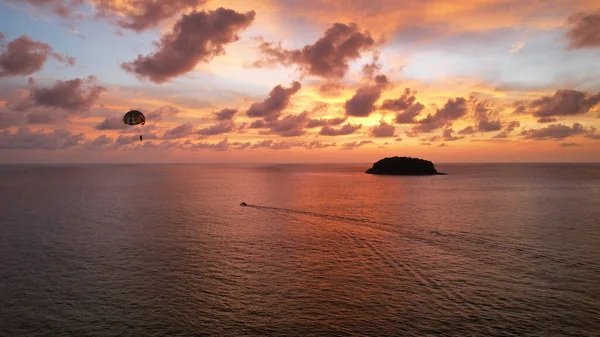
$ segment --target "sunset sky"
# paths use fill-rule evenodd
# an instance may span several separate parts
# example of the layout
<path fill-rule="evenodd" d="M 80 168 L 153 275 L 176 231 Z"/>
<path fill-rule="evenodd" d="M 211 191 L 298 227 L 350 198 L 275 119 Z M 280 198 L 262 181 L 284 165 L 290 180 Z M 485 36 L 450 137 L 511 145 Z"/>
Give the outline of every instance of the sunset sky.
<path fill-rule="evenodd" d="M 385 156 L 414 156 L 438 162 L 600 162 L 600 3 L 596 0 L 471 0 L 459 1 L 437 0 L 301 0 L 242 0 L 0 0 L 0 163 L 27 162 L 373 162 Z M 123 124 L 122 115 L 132 108 L 145 113 L 146 125 L 130 126 Z"/>

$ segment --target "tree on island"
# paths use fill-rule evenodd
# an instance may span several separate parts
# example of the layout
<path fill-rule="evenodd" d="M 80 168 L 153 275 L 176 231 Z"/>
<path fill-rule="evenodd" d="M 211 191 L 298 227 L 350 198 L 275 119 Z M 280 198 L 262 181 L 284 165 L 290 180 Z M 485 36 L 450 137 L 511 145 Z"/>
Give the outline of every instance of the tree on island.
<path fill-rule="evenodd" d="M 396 156 L 394 157 L 388 157 L 380 160 L 373 164 L 372 168 L 368 169 L 365 173 L 371 174 L 388 175 L 444 175 L 435 169 L 434 164 L 430 161 L 422 159 L 409 157 L 400 157 Z"/>

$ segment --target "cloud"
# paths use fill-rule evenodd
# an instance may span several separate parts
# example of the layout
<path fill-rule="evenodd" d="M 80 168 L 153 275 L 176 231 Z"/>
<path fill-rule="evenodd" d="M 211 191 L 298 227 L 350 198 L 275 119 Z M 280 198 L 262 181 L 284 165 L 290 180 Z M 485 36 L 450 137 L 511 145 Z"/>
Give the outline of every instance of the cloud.
<path fill-rule="evenodd" d="M 373 54 L 371 62 L 364 64 L 361 71 L 366 78 L 374 78 L 372 77 L 376 75 L 374 74 L 380 71 L 382 67 L 382 65 L 379 61 L 380 56 L 380 52 L 378 51 L 374 51 Z"/>
<path fill-rule="evenodd" d="M 520 122 L 518 121 L 510 121 L 505 127 L 505 131 L 510 132 L 511 132 L 516 129 L 516 128 L 520 126 Z"/>
<path fill-rule="evenodd" d="M 193 70 L 198 63 L 203 62 L 207 63 L 217 56 L 225 54 L 224 46 L 239 40 L 238 33 L 249 27 L 255 19 L 255 12 L 251 11 L 244 14 L 230 9 L 220 8 L 216 10 L 207 12 L 203 11 L 183 15 L 175 24 L 172 31 L 162 36 L 161 40 L 154 43 L 158 48 L 153 54 L 146 56 L 140 55 L 133 61 L 121 64 L 123 69 L 136 75 L 140 80 L 147 79 L 155 83 L 160 84 Z"/>
<path fill-rule="evenodd" d="M 357 125 L 353 125 L 353 124 L 348 123 L 338 129 L 335 129 L 327 125 L 323 127 L 322 128 L 319 133 L 320 135 L 329 136 L 336 136 L 353 134 L 353 133 L 362 128 L 362 124 Z"/>
<path fill-rule="evenodd" d="M 117 130 L 124 129 L 128 127 L 129 126 L 124 123 L 123 124 L 123 119 L 120 117 L 106 117 L 102 122 L 94 127 L 97 130 Z"/>
<path fill-rule="evenodd" d="M 174 116 L 178 115 L 181 111 L 181 110 L 177 108 L 170 105 L 165 105 L 147 114 L 145 114 L 147 121 L 157 121 L 162 120 L 164 115 L 169 116 Z"/>
<path fill-rule="evenodd" d="M 594 106 L 600 102 L 600 92 L 593 95 L 580 91 L 568 89 L 557 90 L 552 96 L 545 95 L 528 103 L 524 102 L 516 102 L 515 114 L 530 114 L 536 117 L 572 116 L 585 114 L 591 110 Z"/>
<path fill-rule="evenodd" d="M 382 92 L 386 89 L 389 84 L 389 81 L 385 75 L 377 75 L 375 78 L 376 85 L 360 87 L 353 96 L 345 102 L 344 107 L 347 116 L 360 117 L 368 117 L 375 109 L 375 103 L 380 97 Z"/>
<path fill-rule="evenodd" d="M 30 75 L 40 70 L 49 57 L 54 58 L 59 61 L 72 66 L 75 62 L 75 58 L 64 56 L 53 51 L 53 48 L 49 45 L 39 41 L 35 41 L 26 35 L 22 35 L 7 44 L 2 43 L 4 35 L 0 33 L 0 77 Z"/>
<path fill-rule="evenodd" d="M 307 124 L 305 128 L 309 128 L 322 127 L 327 125 L 330 126 L 334 126 L 339 125 L 346 121 L 348 117 L 336 117 L 338 118 L 326 119 L 310 119 Z"/>
<path fill-rule="evenodd" d="M 215 114 L 217 118 L 217 120 L 221 121 L 224 120 L 232 120 L 234 115 L 238 112 L 237 111 L 236 109 L 231 109 L 225 108 Z"/>
<path fill-rule="evenodd" d="M 22 113 L 13 112 L 8 109 L 4 109 L 0 107 L 0 130 L 8 128 L 14 126 L 19 126 L 25 124 L 26 120 Z"/>
<path fill-rule="evenodd" d="M 459 140 L 464 138 L 464 136 L 454 136 L 452 135 L 454 131 L 453 130 L 452 128 L 448 128 L 443 130 L 443 135 L 442 133 L 443 140 L 448 141 L 454 141 Z"/>
<path fill-rule="evenodd" d="M 290 88 L 284 88 L 280 85 L 278 85 L 271 90 L 268 97 L 262 102 L 253 103 L 246 112 L 247 117 L 261 117 L 270 120 L 276 119 L 280 116 L 282 111 L 288 106 L 291 96 L 297 93 L 301 88 L 300 82 L 294 80 Z"/>
<path fill-rule="evenodd" d="M 267 139 L 269 140 L 265 140 L 257 142 L 253 145 L 250 147 L 253 149 L 258 149 L 262 148 L 274 150 L 282 150 L 289 149 L 293 147 L 300 147 L 305 145 L 305 143 L 303 142 L 294 142 L 286 141 L 276 142 L 271 139 Z"/>
<path fill-rule="evenodd" d="M 600 48 L 600 11 L 584 13 L 578 13 L 567 18 L 566 24 L 568 29 L 565 35 L 569 42 L 566 47 L 567 50 L 587 48 Z"/>
<path fill-rule="evenodd" d="M 270 128 L 269 133 L 274 133 L 280 136 L 285 137 L 292 137 L 304 135 L 306 132 L 304 129 L 308 122 L 309 121 L 308 112 L 304 111 L 303 113 L 296 115 L 288 115 L 283 118 L 268 122 L 264 123 L 264 127 Z"/>
<path fill-rule="evenodd" d="M 437 110 L 434 115 L 428 114 L 425 118 L 418 121 L 416 125 L 412 129 L 412 133 L 425 132 L 430 132 L 445 126 L 449 128 L 453 121 L 465 116 L 468 110 L 466 98 L 461 97 L 449 98 L 442 108 Z"/>
<path fill-rule="evenodd" d="M 38 110 L 31 112 L 26 115 L 27 124 L 57 124 L 66 121 L 67 117 L 63 114 L 58 113 L 51 111 Z"/>
<path fill-rule="evenodd" d="M 331 147 L 335 147 L 338 145 L 335 143 L 324 143 L 314 140 L 316 141 L 313 141 L 304 145 L 305 148 L 308 149 L 318 149 Z"/>
<path fill-rule="evenodd" d="M 560 146 L 562 147 L 566 147 L 581 146 L 581 144 L 579 144 L 572 142 L 564 142 L 566 143 L 561 143 Z"/>
<path fill-rule="evenodd" d="M 341 90 L 345 88 L 344 84 L 338 81 L 334 80 L 327 80 L 325 83 L 321 84 L 318 88 L 319 94 L 320 94 L 324 96 L 336 96 L 340 94 Z"/>
<path fill-rule="evenodd" d="M 368 140 L 364 140 L 359 142 L 358 141 L 350 142 L 342 144 L 342 149 L 347 150 L 351 150 L 355 148 L 361 147 L 365 145 L 373 143 L 373 141 Z"/>
<path fill-rule="evenodd" d="M 476 121 L 476 126 L 477 131 L 482 132 L 487 132 L 498 131 L 502 129 L 502 123 L 500 119 L 490 120 L 490 116 L 497 115 L 498 112 L 493 110 L 487 101 L 479 101 L 473 97 L 472 101 L 475 105 L 474 109 Z"/>
<path fill-rule="evenodd" d="M 379 125 L 375 126 L 371 129 L 371 136 L 374 137 L 378 138 L 387 137 L 396 137 L 395 132 L 395 126 L 387 123 L 386 122 L 382 120 Z"/>
<path fill-rule="evenodd" d="M 7 0 L 13 2 L 24 2 L 36 7 L 41 8 L 49 7 L 52 11 L 54 13 L 65 19 L 70 19 L 74 18 L 73 14 L 78 8 L 84 4 L 84 0 Z"/>
<path fill-rule="evenodd" d="M 173 17 L 188 8 L 195 8 L 205 3 L 205 0 L 171 0 L 167 1 L 145 0 L 93 0 L 97 12 L 95 16 L 107 19 L 112 23 L 125 29 L 129 29 L 139 33 L 145 30 L 154 28 L 162 21 Z"/>
<path fill-rule="evenodd" d="M 587 138 L 589 138 L 595 140 L 600 140 L 600 134 L 598 134 L 596 133 L 596 129 L 595 127 L 591 127 L 589 132 L 584 136 Z"/>
<path fill-rule="evenodd" d="M 189 123 L 185 123 L 177 126 L 167 131 L 163 134 L 162 139 L 177 139 L 184 138 L 194 133 L 194 129 L 193 125 Z"/>
<path fill-rule="evenodd" d="M 228 140 L 228 137 L 225 137 L 224 139 L 216 143 L 210 143 L 202 142 L 196 143 L 194 144 L 188 141 L 187 144 L 191 144 L 191 149 L 211 149 L 217 151 L 225 151 L 229 150 L 230 146 L 230 144 Z"/>
<path fill-rule="evenodd" d="M 227 133 L 231 132 L 235 130 L 235 123 L 231 120 L 220 120 L 218 123 L 208 127 L 199 130 L 197 133 L 203 135 L 214 135 Z"/>
<path fill-rule="evenodd" d="M 344 77 L 349 68 L 349 62 L 357 59 L 361 56 L 361 52 L 369 50 L 376 44 L 368 31 L 361 32 L 357 24 L 353 24 L 335 23 L 325 31 L 324 35 L 311 45 L 306 45 L 301 49 L 297 49 L 287 50 L 282 48 L 281 43 L 265 42 L 260 44 L 259 49 L 264 58 L 253 63 L 255 67 L 260 67 L 278 63 L 288 66 L 293 64 L 297 65 L 302 73 L 321 77 L 327 79 L 339 79 Z"/>
<path fill-rule="evenodd" d="M 70 131 L 65 129 L 57 130 L 47 133 L 41 131 L 32 131 L 26 127 L 21 127 L 14 134 L 7 130 L 0 131 L 0 149 L 16 149 L 23 150 L 27 149 L 32 150 L 56 150 L 72 148 L 80 144 L 85 138 L 84 133 L 75 134 Z"/>
<path fill-rule="evenodd" d="M 397 113 L 394 121 L 399 124 L 411 124 L 416 123 L 415 119 L 425 107 L 420 103 L 416 102 L 415 92 L 410 89 L 411 88 L 406 88 L 401 97 L 394 99 L 388 99 L 383 102 L 380 108 L 386 110 L 396 111 Z"/>
<path fill-rule="evenodd" d="M 475 128 L 472 126 L 468 126 L 462 129 L 463 130 L 458 131 L 459 134 L 466 135 L 470 135 L 476 133 Z"/>
<path fill-rule="evenodd" d="M 241 150 L 249 148 L 252 145 L 251 142 L 245 142 L 243 143 L 239 142 L 235 142 L 231 144 L 235 146 L 234 149 Z"/>
<path fill-rule="evenodd" d="M 525 130 L 520 133 L 525 139 L 541 140 L 558 139 L 564 139 L 573 136 L 583 134 L 587 132 L 582 125 L 578 123 L 574 123 L 572 127 L 566 125 L 560 124 L 552 124 L 547 127 L 539 129 L 531 129 Z"/>
<path fill-rule="evenodd" d="M 54 85 L 48 88 L 35 88 L 33 79 L 30 79 L 30 99 L 36 106 L 61 109 L 75 115 L 80 115 L 88 112 L 98 99 L 101 93 L 107 89 L 103 87 L 95 84 L 96 80 L 95 76 L 90 76 L 86 79 L 77 78 L 65 81 L 57 80 Z"/>
<path fill-rule="evenodd" d="M 545 123 L 556 122 L 557 120 L 557 118 L 551 117 L 541 117 L 536 121 L 539 123 Z"/>
<path fill-rule="evenodd" d="M 113 148 L 115 147 L 110 145 L 114 145 L 114 139 L 110 137 L 105 134 L 103 134 L 90 141 L 91 140 L 87 140 L 82 144 L 85 149 L 92 150 L 97 150 L 104 149 L 109 147 Z"/>

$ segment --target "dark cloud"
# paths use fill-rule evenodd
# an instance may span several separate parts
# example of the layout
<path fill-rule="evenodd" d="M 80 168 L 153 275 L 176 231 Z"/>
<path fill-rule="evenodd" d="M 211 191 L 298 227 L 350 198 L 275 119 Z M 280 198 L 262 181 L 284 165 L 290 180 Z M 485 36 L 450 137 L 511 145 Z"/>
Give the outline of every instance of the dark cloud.
<path fill-rule="evenodd" d="M 545 123 L 556 122 L 557 120 L 557 118 L 551 117 L 541 117 L 536 121 L 539 123 Z"/>
<path fill-rule="evenodd" d="M 100 130 L 117 130 L 126 129 L 128 126 L 123 121 L 122 117 L 106 117 L 101 123 L 95 126 L 95 129 Z"/>
<path fill-rule="evenodd" d="M 266 126 L 265 120 L 259 119 L 254 121 L 249 125 L 249 128 L 253 129 L 262 128 Z"/>
<path fill-rule="evenodd" d="M 162 21 L 173 17 L 188 8 L 195 8 L 205 3 L 205 0 L 171 0 L 167 1 L 145 0 L 127 0 L 123 1 L 111 0 L 93 0 L 97 11 L 96 16 L 107 19 L 111 22 L 123 28 L 132 30 L 138 32 L 154 28 Z"/>
<path fill-rule="evenodd" d="M 342 144 L 342 149 L 348 150 L 352 150 L 352 149 L 364 146 L 364 145 L 373 143 L 373 141 L 368 140 L 364 140 L 359 142 L 358 141 L 350 142 Z"/>
<path fill-rule="evenodd" d="M 382 92 L 386 89 L 389 84 L 389 81 L 385 75 L 377 75 L 375 78 L 375 85 L 364 86 L 359 88 L 356 92 L 353 97 L 346 101 L 344 105 L 345 111 L 347 116 L 360 117 L 368 117 L 375 109 L 375 104 L 380 97 Z"/>
<path fill-rule="evenodd" d="M 61 62 L 71 65 L 75 63 L 74 57 L 67 57 L 53 51 L 52 47 L 45 43 L 33 40 L 26 35 L 22 35 L 7 44 L 3 43 L 4 36 L 0 34 L 0 77 L 27 75 L 33 74 L 41 69 L 49 57 L 54 58 Z"/>
<path fill-rule="evenodd" d="M 371 129 L 371 136 L 374 137 L 378 138 L 387 137 L 395 137 L 395 126 L 387 123 L 386 122 L 382 120 L 379 125 L 375 126 Z"/>
<path fill-rule="evenodd" d="M 433 136 L 429 137 L 420 139 L 421 141 L 428 142 L 436 142 L 440 140 L 441 140 L 441 136 Z"/>
<path fill-rule="evenodd" d="M 26 116 L 27 124 L 56 124 L 67 121 L 67 117 L 63 114 L 57 113 L 53 111 L 47 111 L 42 110 L 38 111 L 29 112 Z"/>
<path fill-rule="evenodd" d="M 510 132 L 511 132 L 516 129 L 516 128 L 520 126 L 520 122 L 518 121 L 510 121 L 505 127 L 505 131 Z"/>
<path fill-rule="evenodd" d="M 277 142 L 273 143 L 270 147 L 270 149 L 275 150 L 284 150 L 289 149 L 293 147 L 297 147 L 305 145 L 304 144 L 304 142 L 296 142 L 284 141 L 280 141 L 282 142 Z"/>
<path fill-rule="evenodd" d="M 203 135 L 214 135 L 227 133 L 231 132 L 235 130 L 235 123 L 231 120 L 220 120 L 218 123 L 208 127 L 199 130 L 197 133 Z"/>
<path fill-rule="evenodd" d="M 428 114 L 426 118 L 419 120 L 416 125 L 412 128 L 412 133 L 425 132 L 430 132 L 443 127 L 449 127 L 453 121 L 459 119 L 467 114 L 468 108 L 466 99 L 461 97 L 450 98 L 441 109 L 438 109 L 434 115 Z"/>
<path fill-rule="evenodd" d="M 459 134 L 464 135 L 471 135 L 475 133 L 476 133 L 475 128 L 472 126 L 468 126 L 462 129 L 463 130 L 458 131 Z"/>
<path fill-rule="evenodd" d="M 401 138 L 396 138 L 395 141 L 398 142 L 404 140 Z"/>
<path fill-rule="evenodd" d="M 263 149 L 280 150 L 284 150 L 289 149 L 295 147 L 304 147 L 309 148 L 305 142 L 301 142 L 287 141 L 276 142 L 271 139 L 260 141 L 251 146 L 250 148 L 255 149 Z"/>
<path fill-rule="evenodd" d="M 260 117 L 270 120 L 276 119 L 280 116 L 282 111 L 288 106 L 291 96 L 297 93 L 301 88 L 300 82 L 294 81 L 290 88 L 284 88 L 280 85 L 278 85 L 271 90 L 268 97 L 263 102 L 253 103 L 246 112 L 246 115 L 250 117 Z"/>
<path fill-rule="evenodd" d="M 82 144 L 85 149 L 92 150 L 97 150 L 109 148 L 114 148 L 119 146 L 112 146 L 116 144 L 114 144 L 114 139 L 110 137 L 105 134 L 103 134 L 92 140 L 87 140 Z"/>
<path fill-rule="evenodd" d="M 216 113 L 215 113 L 217 120 L 221 121 L 224 120 L 232 120 L 237 111 L 236 109 L 231 109 L 225 108 L 220 111 Z"/>
<path fill-rule="evenodd" d="M 181 110 L 177 108 L 170 105 L 166 105 L 157 109 L 146 114 L 145 115 L 147 122 L 154 121 L 158 121 L 162 120 L 164 116 L 174 116 L 178 115 L 181 111 Z"/>
<path fill-rule="evenodd" d="M 54 13 L 65 19 L 73 19 L 79 15 L 75 15 L 76 11 L 80 6 L 84 5 L 85 1 L 83 0 L 7 0 L 10 2 L 24 2 L 30 5 L 40 8 L 49 8 Z"/>
<path fill-rule="evenodd" d="M 269 128 L 269 134 L 274 133 L 280 136 L 285 137 L 292 137 L 304 135 L 306 132 L 304 129 L 309 121 L 308 112 L 304 111 L 303 113 L 296 115 L 288 115 L 280 119 L 272 121 L 266 122 L 264 126 Z"/>
<path fill-rule="evenodd" d="M 155 43 L 158 49 L 152 54 L 148 56 L 139 55 L 135 61 L 121 64 L 123 69 L 134 74 L 141 79 L 147 78 L 155 83 L 164 83 L 173 78 L 191 71 L 199 62 L 210 62 L 214 57 L 225 54 L 224 46 L 239 40 L 238 33 L 250 26 L 254 20 L 255 16 L 254 10 L 244 14 L 230 9 L 220 8 L 216 10 L 207 12 L 203 11 L 183 15 L 174 26 L 172 31 L 162 36 L 161 40 Z"/>
<path fill-rule="evenodd" d="M 474 105 L 474 111 L 476 122 L 475 127 L 477 131 L 482 132 L 489 132 L 498 131 L 502 129 L 502 122 L 498 118 L 490 120 L 498 115 L 498 111 L 496 110 L 485 100 L 481 101 L 475 98 L 476 97 L 471 97 L 471 101 Z"/>
<path fill-rule="evenodd" d="M 341 90 L 345 88 L 344 84 L 338 81 L 334 81 L 328 80 L 328 81 L 322 84 L 318 87 L 319 93 L 322 95 L 332 96 L 336 96 L 340 94 Z"/>
<path fill-rule="evenodd" d="M 233 147 L 238 150 L 241 150 L 249 148 L 252 145 L 251 142 L 245 142 L 243 143 L 239 142 L 235 142 L 231 144 L 235 146 Z"/>
<path fill-rule="evenodd" d="M 442 143 L 437 146 L 441 147 L 445 147 L 449 146 L 445 143 Z"/>
<path fill-rule="evenodd" d="M 8 128 L 14 126 L 19 126 L 25 124 L 26 120 L 23 114 L 19 113 L 6 109 L 0 107 L 0 130 Z"/>
<path fill-rule="evenodd" d="M 597 129 L 595 127 L 591 127 L 589 132 L 584 136 L 587 138 L 589 138 L 595 140 L 600 140 L 600 134 L 598 134 L 596 133 Z"/>
<path fill-rule="evenodd" d="M 372 78 L 374 77 L 376 73 L 380 71 L 382 67 L 381 63 L 379 61 L 380 53 L 379 51 L 375 51 L 372 58 L 371 62 L 367 63 L 368 64 L 363 65 L 362 70 L 363 75 L 367 78 Z"/>
<path fill-rule="evenodd" d="M 36 150 L 53 150 L 68 149 L 79 145 L 85 138 L 84 133 L 74 134 L 70 131 L 65 129 L 57 130 L 47 133 L 40 131 L 32 131 L 26 127 L 21 127 L 14 134 L 7 130 L 0 131 L 0 149 L 16 149 L 23 150 L 27 149 Z"/>
<path fill-rule="evenodd" d="M 161 137 L 164 139 L 177 139 L 184 138 L 194 133 L 194 129 L 193 125 L 189 123 L 185 123 L 175 127 L 165 132 L 163 136 Z"/>
<path fill-rule="evenodd" d="M 454 131 L 453 130 L 452 128 L 448 128 L 443 130 L 443 135 L 442 133 L 443 140 L 448 141 L 454 141 L 459 140 L 464 138 L 464 136 L 454 136 L 452 135 Z"/>
<path fill-rule="evenodd" d="M 310 119 L 307 124 L 305 128 L 311 128 L 327 126 L 336 126 L 341 124 L 347 120 L 347 117 L 336 117 L 338 118 L 326 119 Z"/>
<path fill-rule="evenodd" d="M 402 96 L 396 99 L 389 99 L 385 100 L 381 106 L 381 109 L 385 110 L 389 110 L 397 112 L 395 119 L 395 122 L 399 124 L 411 124 L 416 123 L 415 119 L 425 107 L 420 103 L 416 101 L 415 92 L 408 88 L 406 88 Z"/>
<path fill-rule="evenodd" d="M 543 140 L 554 139 L 564 139 L 573 136 L 583 134 L 587 132 L 582 125 L 578 123 L 574 123 L 572 127 L 566 125 L 560 124 L 552 124 L 547 127 L 539 129 L 531 129 L 525 130 L 520 133 L 525 139 Z"/>
<path fill-rule="evenodd" d="M 230 146 L 230 144 L 227 137 L 224 138 L 224 139 L 216 143 L 210 143 L 202 142 L 196 143 L 194 144 L 190 142 L 185 143 L 192 144 L 190 148 L 193 149 L 211 149 L 217 151 L 225 151 L 229 150 Z"/>
<path fill-rule="evenodd" d="M 352 23 L 348 25 L 341 23 L 335 23 L 325 32 L 323 36 L 312 45 L 306 45 L 301 49 L 287 50 L 282 48 L 281 43 L 264 42 L 259 46 L 260 52 L 264 55 L 263 59 L 255 62 L 253 66 L 260 67 L 267 65 L 279 63 L 286 66 L 297 65 L 302 73 L 313 75 L 328 79 L 343 78 L 349 68 L 349 62 L 360 58 L 361 52 L 369 50 L 376 44 L 369 31 L 361 32 L 356 24 Z"/>
<path fill-rule="evenodd" d="M 335 129 L 327 125 L 323 127 L 322 128 L 319 133 L 320 135 L 331 136 L 336 136 L 353 134 L 353 133 L 362 128 L 362 124 L 357 125 L 353 125 L 353 124 L 348 123 L 339 128 L 340 129 Z"/>
<path fill-rule="evenodd" d="M 566 46 L 567 50 L 587 48 L 600 48 L 600 11 L 585 13 L 579 13 L 568 17 L 566 23 L 568 27 L 565 35 L 569 42 Z"/>
<path fill-rule="evenodd" d="M 96 80 L 95 76 L 90 76 L 86 79 L 75 78 L 75 79 L 64 81 L 59 80 L 54 83 L 54 85 L 48 88 L 36 88 L 32 79 L 29 80 L 32 86 L 30 90 L 30 99 L 36 106 L 61 109 L 75 115 L 81 115 L 87 113 L 100 96 L 101 93 L 107 89 L 103 87 L 95 84 Z"/>
<path fill-rule="evenodd" d="M 316 141 L 313 141 L 304 145 L 305 148 L 308 149 L 318 149 L 331 147 L 335 147 L 338 145 L 335 143 L 323 143 L 319 141 L 315 140 Z"/>
<path fill-rule="evenodd" d="M 529 114 L 540 118 L 545 117 L 568 116 L 572 116 L 584 114 L 590 111 L 596 104 L 600 103 L 600 93 L 590 95 L 584 92 L 570 89 L 558 90 L 551 96 L 544 96 L 528 103 L 524 102 L 520 102 L 516 103 L 515 114 Z"/>
<path fill-rule="evenodd" d="M 572 142 L 564 142 L 566 143 L 561 143 L 560 146 L 562 147 L 566 147 L 581 146 L 581 144 L 579 144 Z"/>
<path fill-rule="evenodd" d="M 251 149 L 265 148 L 269 148 L 275 142 L 271 139 L 266 140 L 260 141 L 252 145 Z"/>

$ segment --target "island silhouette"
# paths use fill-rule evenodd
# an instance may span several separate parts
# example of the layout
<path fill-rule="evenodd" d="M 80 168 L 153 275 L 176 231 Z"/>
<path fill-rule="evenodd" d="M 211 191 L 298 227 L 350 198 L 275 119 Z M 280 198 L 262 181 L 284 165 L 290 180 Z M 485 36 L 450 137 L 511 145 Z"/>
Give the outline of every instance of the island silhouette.
<path fill-rule="evenodd" d="M 396 156 L 394 157 L 387 157 L 378 161 L 369 169 L 364 173 L 380 175 L 447 175 L 444 173 L 438 172 L 435 168 L 433 163 L 430 161 L 418 158 L 408 157 L 400 157 Z"/>

